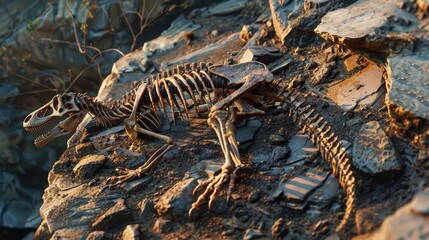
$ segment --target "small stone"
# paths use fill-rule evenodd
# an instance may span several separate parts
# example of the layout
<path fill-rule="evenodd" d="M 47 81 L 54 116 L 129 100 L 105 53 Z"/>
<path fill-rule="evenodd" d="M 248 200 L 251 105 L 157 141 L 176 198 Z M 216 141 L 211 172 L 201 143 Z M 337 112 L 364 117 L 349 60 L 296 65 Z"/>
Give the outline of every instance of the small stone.
<path fill-rule="evenodd" d="M 95 148 L 92 142 L 86 142 L 84 143 L 78 144 L 75 148 L 76 154 L 77 152 L 78 157 L 83 157 L 92 153 L 95 151 Z"/>
<path fill-rule="evenodd" d="M 287 139 L 285 137 L 278 134 L 273 134 L 271 135 L 270 135 L 269 139 L 269 143 L 273 145 L 278 145 L 283 144 L 287 142 Z"/>
<path fill-rule="evenodd" d="M 97 171 L 103 166 L 107 159 L 106 156 L 102 155 L 98 155 L 94 154 L 95 155 L 88 155 L 79 160 L 79 161 L 73 169 L 73 171 L 78 177 L 83 178 L 92 178 L 96 175 L 96 171 Z"/>
<path fill-rule="evenodd" d="M 344 60 L 344 65 L 349 73 L 353 73 L 353 72 L 361 67 L 360 60 L 361 56 L 357 54 L 353 54 L 353 55 Z"/>
<path fill-rule="evenodd" d="M 223 237 L 224 236 L 232 236 L 234 234 L 235 230 L 236 229 L 229 229 L 222 232 Z"/>
<path fill-rule="evenodd" d="M 253 229 L 247 229 L 244 234 L 243 239 L 244 240 L 261 239 L 266 239 L 268 237 L 267 234 L 263 233 L 259 230 Z"/>
<path fill-rule="evenodd" d="M 111 237 L 110 234 L 109 234 L 104 231 L 94 231 L 90 233 L 86 238 L 86 240 L 100 240 L 109 239 Z M 63 237 L 62 235 L 61 238 Z"/>
<path fill-rule="evenodd" d="M 241 149 L 243 147 L 241 146 L 248 142 L 252 142 L 254 135 L 261 125 L 261 122 L 258 120 L 252 119 L 248 119 L 250 120 L 246 121 L 246 125 L 241 127 L 238 127 L 237 130 L 236 134 L 236 138 L 240 146 Z"/>
<path fill-rule="evenodd" d="M 149 199 L 145 198 L 147 199 L 143 199 L 138 205 L 139 214 L 141 218 L 148 217 L 148 216 L 152 216 L 154 213 L 154 206 L 153 202 Z"/>
<path fill-rule="evenodd" d="M 122 231 L 122 235 L 121 239 L 124 240 L 138 240 L 142 238 L 140 232 L 140 225 L 138 224 L 133 224 L 131 225 L 127 225 L 123 232 Z"/>
<path fill-rule="evenodd" d="M 139 66 L 141 71 L 145 73 L 146 72 L 153 66 L 153 62 L 147 57 L 146 56 L 141 59 L 140 58 Z"/>
<path fill-rule="evenodd" d="M 159 234 L 164 234 L 169 233 L 174 231 L 175 227 L 176 224 L 172 221 L 167 219 L 162 218 L 158 218 L 155 222 L 153 227 L 153 231 Z"/>
<path fill-rule="evenodd" d="M 203 13 L 203 16 L 213 16 L 226 15 L 234 13 L 239 11 L 244 8 L 247 2 L 246 0 L 228 0 L 230 1 L 225 1 L 214 6 L 209 8 L 207 12 Z"/>
<path fill-rule="evenodd" d="M 188 212 L 194 199 L 192 192 L 197 185 L 197 181 L 193 178 L 189 178 L 191 179 L 184 180 L 177 183 L 160 197 L 159 201 L 155 204 L 155 208 L 160 215 L 167 215 L 178 221 L 185 221 L 188 217 Z"/>
<path fill-rule="evenodd" d="M 127 206 L 125 204 L 125 200 L 123 199 L 119 199 L 118 202 L 104 213 L 96 218 L 95 220 L 92 224 L 92 228 L 98 230 L 108 230 L 134 221 L 131 213 Z"/>
<path fill-rule="evenodd" d="M 362 126 L 358 133 L 358 136 L 354 139 L 353 146 L 353 156 L 352 161 L 353 165 L 363 172 L 375 175 L 387 172 L 398 171 L 402 168 L 402 164 L 398 160 L 395 150 L 390 140 L 377 121 L 371 121 Z"/>
<path fill-rule="evenodd" d="M 209 33 L 214 37 L 218 36 L 219 32 L 219 30 L 214 30 Z"/>
<path fill-rule="evenodd" d="M 429 58 L 427 54 L 420 56 L 416 55 L 408 56 L 400 56 L 392 57 L 387 59 L 387 67 L 386 71 L 387 75 L 386 82 L 387 90 L 386 99 L 389 109 L 392 109 L 391 117 L 399 119 L 397 121 L 401 123 L 408 118 L 411 112 L 414 117 L 417 117 L 429 120 L 429 84 L 427 80 L 429 77 Z M 393 108 L 395 106 L 399 107 L 399 109 Z"/>
<path fill-rule="evenodd" d="M 278 146 L 280 147 L 276 147 L 272 152 L 271 156 L 271 160 L 272 162 L 276 162 L 282 160 L 286 160 L 289 156 L 291 152 L 291 149 L 287 146 Z"/>
<path fill-rule="evenodd" d="M 282 56 L 282 54 L 278 52 L 272 52 L 262 47 L 258 47 L 252 46 L 245 50 L 243 54 L 239 60 L 237 61 L 240 63 L 255 61 L 261 62 L 265 64 L 268 64 Z"/>
<path fill-rule="evenodd" d="M 257 189 L 254 190 L 249 194 L 248 199 L 249 203 L 254 203 L 258 201 L 259 201 L 260 198 L 263 193 L 261 190 Z"/>

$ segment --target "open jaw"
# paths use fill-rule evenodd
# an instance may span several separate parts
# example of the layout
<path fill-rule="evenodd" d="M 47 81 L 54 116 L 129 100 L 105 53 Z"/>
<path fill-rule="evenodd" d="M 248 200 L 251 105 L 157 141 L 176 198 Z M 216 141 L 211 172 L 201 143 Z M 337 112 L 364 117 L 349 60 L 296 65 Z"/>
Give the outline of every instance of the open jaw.
<path fill-rule="evenodd" d="M 74 113 L 67 114 L 65 119 L 61 121 L 50 130 L 44 133 L 39 136 L 34 140 L 34 144 L 38 147 L 42 147 L 46 145 L 54 140 L 71 133 L 75 132 L 77 126 L 82 118 L 82 112 Z M 26 130 L 30 132 L 39 132 L 48 127 L 48 126 L 52 126 L 56 119 L 61 119 L 59 118 L 51 118 L 42 124 L 37 126 L 25 127 Z"/>

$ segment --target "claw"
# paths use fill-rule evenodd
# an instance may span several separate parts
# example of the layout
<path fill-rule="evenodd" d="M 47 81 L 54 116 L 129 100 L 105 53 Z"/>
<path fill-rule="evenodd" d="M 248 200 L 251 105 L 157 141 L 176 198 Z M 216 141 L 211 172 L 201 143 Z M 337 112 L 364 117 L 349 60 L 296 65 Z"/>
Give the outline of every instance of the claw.
<path fill-rule="evenodd" d="M 236 174 L 226 171 L 216 176 L 214 176 L 205 181 L 201 183 L 194 189 L 193 193 L 194 195 L 205 187 L 205 191 L 202 192 L 198 198 L 192 205 L 191 209 L 189 211 L 189 217 L 194 220 L 196 210 L 202 206 L 205 201 L 209 198 L 208 204 L 208 208 L 211 210 L 213 207 L 214 201 L 218 195 L 223 185 L 226 185 L 228 182 L 228 187 L 227 202 L 229 202 L 231 193 L 234 186 L 237 178 Z"/>
<path fill-rule="evenodd" d="M 192 209 L 190 209 L 188 214 L 190 219 L 193 220 L 195 220 L 197 216 L 196 215 L 196 208 L 192 207 L 190 208 Z"/>

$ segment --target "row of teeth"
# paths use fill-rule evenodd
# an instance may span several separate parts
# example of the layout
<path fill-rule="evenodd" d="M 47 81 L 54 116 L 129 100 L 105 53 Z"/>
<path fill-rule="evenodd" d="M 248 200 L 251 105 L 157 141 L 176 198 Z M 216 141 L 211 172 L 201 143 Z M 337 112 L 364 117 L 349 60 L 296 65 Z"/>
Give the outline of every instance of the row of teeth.
<path fill-rule="evenodd" d="M 24 128 L 28 131 L 31 132 L 35 133 L 33 132 L 38 132 L 42 130 L 49 124 L 50 124 L 51 120 L 48 120 L 48 121 L 38 126 Z"/>
<path fill-rule="evenodd" d="M 51 133 L 53 131 L 49 131 L 41 135 L 35 139 L 36 142 L 47 138 Z"/>

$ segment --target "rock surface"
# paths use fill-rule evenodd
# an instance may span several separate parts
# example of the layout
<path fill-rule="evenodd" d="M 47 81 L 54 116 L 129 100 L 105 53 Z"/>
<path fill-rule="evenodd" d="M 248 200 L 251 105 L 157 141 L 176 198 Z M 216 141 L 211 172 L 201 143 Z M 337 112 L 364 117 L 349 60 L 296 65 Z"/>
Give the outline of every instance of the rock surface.
<path fill-rule="evenodd" d="M 394 0 L 368 0 L 364 1 L 358 1 L 350 6 L 327 13 L 314 31 L 325 39 L 345 46 L 349 49 L 362 51 L 368 53 L 368 51 L 384 54 L 393 52 L 408 51 L 407 49 L 412 44 L 403 34 L 415 30 L 419 21 L 415 16 L 398 7 L 398 1 Z"/>
<path fill-rule="evenodd" d="M 388 76 L 386 80 L 387 92 L 386 99 L 389 104 L 397 105 L 405 111 L 409 112 L 416 117 L 418 117 L 429 120 L 429 83 L 427 80 L 429 77 L 429 56 L 423 56 L 415 55 L 413 56 L 402 56 L 392 57 L 387 59 L 388 66 L 387 67 L 387 72 Z"/>
<path fill-rule="evenodd" d="M 79 160 L 79 162 L 73 169 L 73 171 L 78 177 L 83 178 L 87 178 L 91 177 L 95 175 L 94 172 L 101 168 L 107 160 L 106 156 L 102 155 L 86 155 L 86 156 Z"/>
<path fill-rule="evenodd" d="M 188 212 L 194 199 L 192 193 L 194 189 L 197 185 L 197 181 L 193 178 L 191 178 L 177 183 L 163 195 L 155 205 L 155 209 L 156 209 L 159 215 L 167 215 L 167 217 L 174 219 L 177 221 L 184 221 L 188 216 Z"/>
<path fill-rule="evenodd" d="M 389 138 L 376 120 L 365 124 L 360 130 L 357 137 L 354 139 L 353 146 L 353 160 L 352 158 L 353 165 L 363 172 L 375 175 L 387 172 L 401 170 L 402 164 L 398 161 L 396 152 Z"/>
<path fill-rule="evenodd" d="M 416 194 L 411 202 L 398 209 L 395 213 L 387 217 L 383 222 L 381 226 L 375 233 L 371 235 L 368 239 L 392 240 L 401 239 L 426 239 L 429 234 L 429 221 L 427 218 L 427 214 L 429 206 L 429 188 Z"/>
<path fill-rule="evenodd" d="M 359 109 L 371 107 L 370 106 L 377 100 L 381 97 L 382 90 L 380 89 L 384 87 L 383 74 L 383 70 L 374 64 L 372 64 L 367 67 L 361 71 L 357 73 L 350 78 L 343 81 L 331 87 L 327 91 L 326 96 L 330 98 L 339 106 L 346 111 L 350 111 L 354 109 L 359 105 Z"/>

